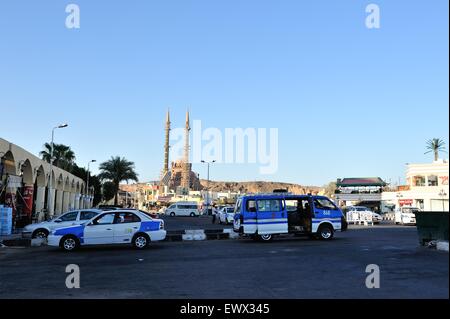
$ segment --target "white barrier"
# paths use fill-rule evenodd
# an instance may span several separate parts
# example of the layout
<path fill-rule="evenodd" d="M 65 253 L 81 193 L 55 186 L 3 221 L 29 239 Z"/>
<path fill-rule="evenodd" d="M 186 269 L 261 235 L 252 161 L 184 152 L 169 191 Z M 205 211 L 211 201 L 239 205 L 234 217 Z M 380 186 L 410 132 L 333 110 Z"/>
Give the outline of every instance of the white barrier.
<path fill-rule="evenodd" d="M 354 212 L 348 212 L 347 215 L 347 221 L 349 224 L 362 225 L 369 226 L 369 225 L 373 226 L 374 225 L 373 221 L 373 217 L 374 217 L 372 212 L 358 212 L 352 211 Z"/>

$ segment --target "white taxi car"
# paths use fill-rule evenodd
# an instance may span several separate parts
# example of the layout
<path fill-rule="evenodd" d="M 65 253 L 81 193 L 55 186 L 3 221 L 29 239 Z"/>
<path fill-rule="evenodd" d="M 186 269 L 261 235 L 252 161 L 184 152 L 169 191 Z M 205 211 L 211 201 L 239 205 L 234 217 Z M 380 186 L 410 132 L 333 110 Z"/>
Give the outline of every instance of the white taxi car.
<path fill-rule="evenodd" d="M 235 217 L 234 211 L 234 207 L 225 207 L 221 209 L 218 215 L 220 224 L 226 224 L 226 225 L 235 223 L 234 222 L 234 215 Z"/>
<path fill-rule="evenodd" d="M 85 223 L 104 211 L 97 209 L 84 209 L 82 210 L 76 210 L 65 213 L 60 216 L 48 221 L 46 221 L 39 223 L 27 225 L 22 232 L 22 238 L 47 238 L 51 231 L 60 228 L 79 225 Z"/>
<path fill-rule="evenodd" d="M 81 246 L 96 245 L 104 245 L 127 244 L 131 245 L 138 249 L 145 249 L 150 243 L 165 240 L 167 233 L 164 228 L 164 221 L 158 219 L 154 219 L 149 215 L 137 210 L 120 210 L 105 212 L 85 223 L 81 225 L 70 227 L 55 229 L 48 237 L 48 245 L 61 248 L 62 250 L 69 251 L 75 250 Z"/>

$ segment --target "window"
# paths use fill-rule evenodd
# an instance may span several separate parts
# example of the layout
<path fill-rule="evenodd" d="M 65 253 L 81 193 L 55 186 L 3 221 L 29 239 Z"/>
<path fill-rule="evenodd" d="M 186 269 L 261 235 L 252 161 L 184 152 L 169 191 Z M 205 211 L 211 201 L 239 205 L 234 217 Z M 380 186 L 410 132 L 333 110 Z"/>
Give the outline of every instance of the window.
<path fill-rule="evenodd" d="M 95 225 L 109 225 L 114 223 L 115 217 L 115 213 L 111 213 L 109 214 L 103 215 L 96 219 L 93 223 Z"/>
<path fill-rule="evenodd" d="M 119 212 L 116 220 L 116 224 L 121 224 L 136 223 L 140 223 L 141 221 L 141 220 L 138 216 L 133 213 L 129 212 L 121 212 L 120 214 Z"/>
<path fill-rule="evenodd" d="M 236 213 L 239 213 L 237 214 L 241 213 L 242 200 L 240 199 L 239 199 L 236 205 Z"/>
<path fill-rule="evenodd" d="M 83 211 L 80 216 L 80 220 L 85 220 L 83 221 L 90 220 L 99 214 L 95 213 L 97 212 L 87 211 Z"/>
<path fill-rule="evenodd" d="M 61 220 L 64 222 L 69 222 L 76 221 L 78 216 L 78 212 L 72 212 L 68 213 L 62 216 L 60 219 Z"/>
<path fill-rule="evenodd" d="M 254 200 L 248 200 L 247 203 L 247 207 L 246 207 L 248 212 L 256 212 L 256 201 Z"/>
<path fill-rule="evenodd" d="M 315 207 L 318 209 L 327 210 L 335 210 L 337 209 L 335 205 L 329 199 L 323 198 L 319 198 L 314 200 Z"/>
<path fill-rule="evenodd" d="M 413 180 L 414 182 L 414 186 L 421 187 L 425 186 L 425 177 L 423 176 L 415 176 Z"/>
<path fill-rule="evenodd" d="M 434 175 L 430 176 L 428 176 L 428 186 L 438 186 L 438 177 Z"/>
<path fill-rule="evenodd" d="M 278 212 L 282 210 L 281 200 L 259 200 L 258 203 L 258 211 L 261 212 Z"/>
<path fill-rule="evenodd" d="M 298 210 L 298 200 L 286 200 L 286 205 L 288 213 L 289 212 L 297 212 Z"/>

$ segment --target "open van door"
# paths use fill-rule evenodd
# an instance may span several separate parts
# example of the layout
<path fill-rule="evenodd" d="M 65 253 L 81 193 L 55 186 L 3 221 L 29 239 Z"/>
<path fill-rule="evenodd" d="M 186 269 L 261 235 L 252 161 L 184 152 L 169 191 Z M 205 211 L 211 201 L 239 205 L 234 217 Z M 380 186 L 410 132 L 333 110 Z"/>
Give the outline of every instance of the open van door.
<path fill-rule="evenodd" d="M 288 216 L 286 207 L 285 202 L 283 198 L 266 198 L 264 199 L 256 199 L 257 219 L 257 234 L 263 237 L 268 238 L 267 234 L 268 235 L 283 234 L 289 234 L 288 223 Z"/>

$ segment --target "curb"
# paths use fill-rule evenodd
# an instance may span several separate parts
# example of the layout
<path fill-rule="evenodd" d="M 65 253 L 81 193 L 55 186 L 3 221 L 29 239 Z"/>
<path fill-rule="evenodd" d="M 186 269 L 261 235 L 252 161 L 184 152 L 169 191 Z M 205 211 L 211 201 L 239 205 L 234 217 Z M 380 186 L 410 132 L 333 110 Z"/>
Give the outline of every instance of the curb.
<path fill-rule="evenodd" d="M 192 230 L 172 231 L 168 231 L 167 236 L 165 241 L 173 242 L 188 241 L 197 241 L 220 240 L 225 240 L 238 239 L 240 234 L 235 233 L 233 229 L 209 229 L 207 230 Z"/>
<path fill-rule="evenodd" d="M 18 239 L 12 239 L 0 241 L 0 247 L 4 248 L 9 247 L 37 247 L 44 246 L 47 244 L 47 240 L 38 238 L 39 239 L 26 239 L 20 238 Z"/>
<path fill-rule="evenodd" d="M 168 231 L 165 241 L 168 242 L 196 241 L 221 240 L 232 240 L 239 239 L 239 234 L 235 233 L 233 229 L 210 229 L 206 230 L 190 230 Z M 0 247 L 36 247 L 45 246 L 48 242 L 44 239 L 26 239 L 20 238 L 18 239 L 12 239 L 0 241 Z"/>

